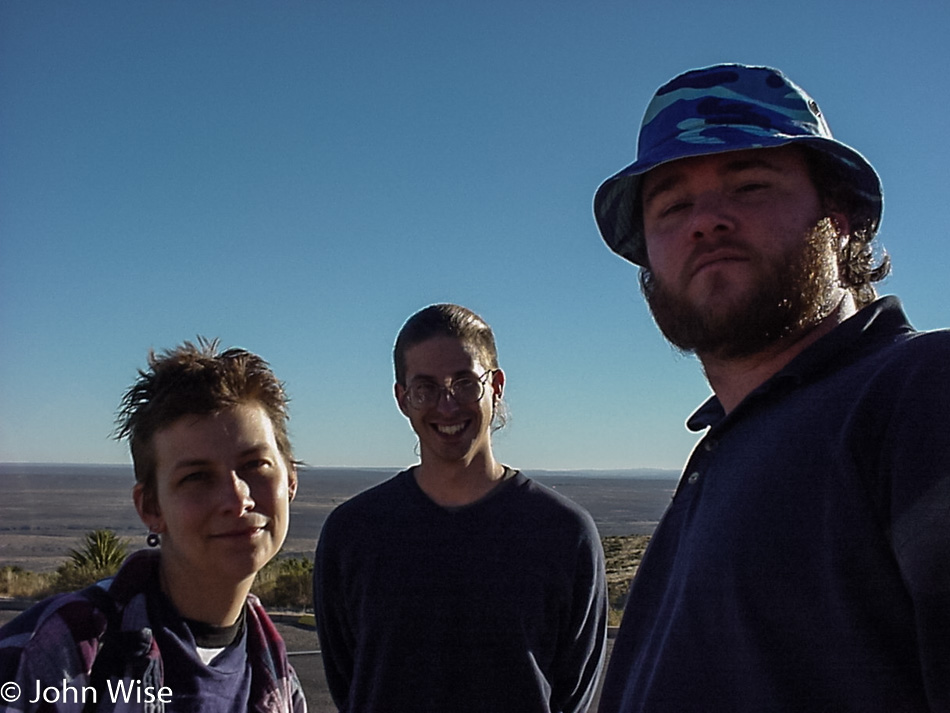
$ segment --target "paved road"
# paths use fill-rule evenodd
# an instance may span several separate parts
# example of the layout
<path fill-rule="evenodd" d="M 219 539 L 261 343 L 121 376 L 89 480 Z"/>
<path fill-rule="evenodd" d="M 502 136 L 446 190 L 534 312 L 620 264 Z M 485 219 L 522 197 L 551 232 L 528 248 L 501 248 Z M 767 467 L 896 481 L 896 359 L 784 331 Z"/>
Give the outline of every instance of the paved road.
<path fill-rule="evenodd" d="M 297 617 L 286 615 L 272 615 L 275 624 L 286 644 L 290 661 L 297 673 L 302 685 L 308 705 L 308 713 L 336 713 L 337 710 L 332 701 L 325 679 L 322 657 L 318 652 L 319 644 L 314 627 L 297 624 Z"/>
<path fill-rule="evenodd" d="M 274 615 L 275 624 L 285 641 L 291 662 L 298 674 L 308 702 L 308 713 L 337 713 L 328 690 L 323 670 L 322 658 L 317 651 L 319 648 L 316 634 L 312 626 L 303 626 L 297 623 L 297 617 Z M 599 686 L 590 711 L 596 711 L 600 695 Z M 613 643 L 612 636 L 608 641 L 607 654 L 609 658 Z"/>

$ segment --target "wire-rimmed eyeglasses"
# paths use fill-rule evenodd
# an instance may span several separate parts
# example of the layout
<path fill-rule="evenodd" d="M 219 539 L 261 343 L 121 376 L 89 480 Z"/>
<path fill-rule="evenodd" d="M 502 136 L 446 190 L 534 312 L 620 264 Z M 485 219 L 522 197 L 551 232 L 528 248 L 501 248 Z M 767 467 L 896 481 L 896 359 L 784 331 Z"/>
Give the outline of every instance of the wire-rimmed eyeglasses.
<path fill-rule="evenodd" d="M 436 405 L 445 390 L 459 406 L 464 406 L 480 401 L 484 393 L 487 380 L 497 370 L 488 370 L 479 378 L 464 376 L 454 380 L 447 386 L 439 384 L 433 381 L 423 380 L 413 382 L 406 388 L 406 399 L 409 405 L 416 409 L 420 409 Z"/>

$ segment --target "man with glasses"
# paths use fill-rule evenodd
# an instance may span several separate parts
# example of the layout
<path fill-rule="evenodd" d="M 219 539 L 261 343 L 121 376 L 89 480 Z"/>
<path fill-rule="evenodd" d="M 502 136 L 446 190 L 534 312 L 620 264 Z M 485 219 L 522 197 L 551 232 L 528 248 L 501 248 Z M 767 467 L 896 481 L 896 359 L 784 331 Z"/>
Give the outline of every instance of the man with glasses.
<path fill-rule="evenodd" d="M 490 434 L 503 419 L 502 394 L 506 376 L 499 367 L 492 329 L 476 314 L 455 304 L 429 306 L 407 320 L 394 347 L 395 400 L 419 439 L 420 463 L 339 506 L 326 521 L 316 552 L 314 576 L 315 611 L 328 685 L 341 712 L 380 713 L 584 713 L 592 702 L 605 651 L 606 591 L 603 555 L 597 531 L 589 514 L 572 502 L 494 459 Z"/>

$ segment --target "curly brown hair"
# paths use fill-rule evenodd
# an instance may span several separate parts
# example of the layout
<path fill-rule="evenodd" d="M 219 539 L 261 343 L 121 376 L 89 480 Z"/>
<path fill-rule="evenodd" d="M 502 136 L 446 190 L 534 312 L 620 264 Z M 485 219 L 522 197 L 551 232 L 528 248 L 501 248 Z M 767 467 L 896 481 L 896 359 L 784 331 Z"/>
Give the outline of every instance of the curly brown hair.
<path fill-rule="evenodd" d="M 873 301 L 877 295 L 873 283 L 881 281 L 890 273 L 891 267 L 890 257 L 880 249 L 880 260 L 876 260 L 878 252 L 874 243 L 879 227 L 877 209 L 855 190 L 845 169 L 840 162 L 819 150 L 803 146 L 803 152 L 810 175 L 826 213 L 839 212 L 846 216 L 850 227 L 847 241 L 839 244 L 838 259 L 839 275 L 842 286 L 850 290 L 859 309 Z"/>

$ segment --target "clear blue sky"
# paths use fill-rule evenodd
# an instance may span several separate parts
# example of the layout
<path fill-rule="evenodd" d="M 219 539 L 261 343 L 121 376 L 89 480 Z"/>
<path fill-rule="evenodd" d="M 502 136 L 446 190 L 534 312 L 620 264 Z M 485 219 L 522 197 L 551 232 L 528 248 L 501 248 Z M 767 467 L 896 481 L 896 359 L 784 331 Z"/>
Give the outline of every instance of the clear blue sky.
<path fill-rule="evenodd" d="M 554 469 L 680 467 L 694 440 L 682 423 L 709 392 L 695 360 L 675 354 L 658 334 L 637 290 L 635 269 L 604 248 L 592 219 L 591 198 L 600 181 L 634 159 L 636 129 L 652 90 L 680 71 L 726 60 L 779 66 L 818 100 L 838 137 L 864 152 L 882 175 L 886 196 L 882 240 L 895 264 L 883 291 L 900 294 L 914 323 L 924 329 L 948 325 L 950 110 L 948 85 L 950 6 L 945 0 L 753 2 L 569 2 L 561 0 L 412 1 L 0 0 L 0 462 L 127 462 L 125 447 L 108 439 L 117 402 L 151 347 L 161 349 L 202 334 L 258 352 L 268 359 L 293 396 L 291 428 L 298 456 L 313 465 L 398 466 L 413 462 L 414 437 L 392 401 L 391 345 L 404 319 L 428 303 L 453 300 L 480 312 L 495 329 L 513 419 L 496 438 L 496 454 L 513 466 Z"/>

